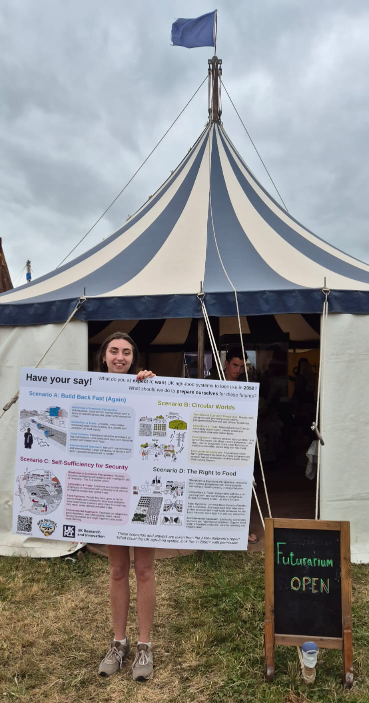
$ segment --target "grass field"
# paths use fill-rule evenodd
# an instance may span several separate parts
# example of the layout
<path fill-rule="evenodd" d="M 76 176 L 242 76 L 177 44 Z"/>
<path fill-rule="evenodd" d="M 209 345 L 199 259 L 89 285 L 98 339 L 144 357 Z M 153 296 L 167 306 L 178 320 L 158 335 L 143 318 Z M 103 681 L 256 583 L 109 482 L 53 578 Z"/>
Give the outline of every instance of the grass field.
<path fill-rule="evenodd" d="M 319 655 L 317 680 L 313 686 L 307 687 L 300 677 L 296 648 L 279 647 L 276 651 L 276 679 L 270 685 L 264 679 L 263 632 L 263 554 L 233 553 L 197 553 L 190 556 L 157 561 L 158 603 L 153 638 L 155 661 L 155 679 L 140 685 L 131 680 L 130 663 L 111 679 L 101 679 L 95 674 L 112 636 L 108 600 L 108 568 L 106 559 L 87 554 L 80 560 L 41 560 L 0 558 L 0 629 L 1 635 L 0 700 L 38 703 L 105 703 L 109 702 L 212 703 L 251 701 L 255 703 L 307 703 L 311 701 L 369 703 L 369 566 L 353 566 L 353 601 L 355 686 L 350 692 L 341 687 L 341 656 L 339 652 L 324 650 Z M 131 607 L 129 634 L 133 640 L 137 636 L 133 603 Z"/>

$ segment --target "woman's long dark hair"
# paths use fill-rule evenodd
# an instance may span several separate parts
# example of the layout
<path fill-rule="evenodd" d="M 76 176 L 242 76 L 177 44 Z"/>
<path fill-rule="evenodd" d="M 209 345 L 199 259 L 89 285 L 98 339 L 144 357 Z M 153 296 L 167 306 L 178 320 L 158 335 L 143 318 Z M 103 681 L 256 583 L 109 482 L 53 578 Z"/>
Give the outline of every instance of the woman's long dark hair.
<path fill-rule="evenodd" d="M 127 334 L 119 331 L 109 336 L 102 344 L 99 351 L 98 364 L 99 362 L 99 370 L 107 372 L 107 367 L 106 362 L 103 361 L 103 357 L 105 356 L 108 345 L 114 340 L 118 340 L 118 339 L 126 341 L 131 345 L 133 352 L 133 360 L 131 366 L 129 370 L 130 373 L 137 373 L 138 349 L 135 343 L 131 337 Z"/>

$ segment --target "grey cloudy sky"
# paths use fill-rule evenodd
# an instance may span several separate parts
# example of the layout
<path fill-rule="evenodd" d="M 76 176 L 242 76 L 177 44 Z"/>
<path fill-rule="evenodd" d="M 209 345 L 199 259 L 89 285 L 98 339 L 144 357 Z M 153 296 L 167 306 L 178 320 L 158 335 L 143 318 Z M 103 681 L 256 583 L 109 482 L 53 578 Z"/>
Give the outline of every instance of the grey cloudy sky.
<path fill-rule="evenodd" d="M 56 267 L 112 201 L 169 126 L 206 75 L 211 48 L 189 49 L 170 47 L 170 27 L 176 17 L 193 17 L 216 8 L 203 0 L 103 0 L 2 0 L 0 4 L 0 190 L 1 236 L 13 283 L 24 284 L 24 274 L 18 275 L 29 257 L 36 278 Z M 369 213 L 368 143 L 369 139 L 369 98 L 367 88 L 369 57 L 369 6 L 367 0 L 248 0 L 218 0 L 218 54 L 223 60 L 223 81 L 264 159 L 292 215 L 323 238 L 356 257 L 369 261 L 368 229 Z M 132 184 L 74 254 L 81 254 L 119 227 L 168 176 L 203 129 L 207 116 L 207 91 L 206 84 Z M 223 120 L 226 131 L 255 174 L 272 194 L 276 195 L 228 99 L 223 93 Z"/>

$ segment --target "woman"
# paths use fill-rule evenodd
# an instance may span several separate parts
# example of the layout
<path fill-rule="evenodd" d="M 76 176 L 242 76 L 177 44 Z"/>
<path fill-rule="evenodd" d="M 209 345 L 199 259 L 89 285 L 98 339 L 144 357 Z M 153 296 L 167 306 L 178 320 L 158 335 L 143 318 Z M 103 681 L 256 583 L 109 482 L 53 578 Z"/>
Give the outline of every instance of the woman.
<path fill-rule="evenodd" d="M 119 670 L 130 652 L 130 644 L 126 634 L 127 617 L 130 599 L 129 581 L 130 559 L 129 546 L 108 545 L 108 552 L 110 571 L 110 597 L 112 618 L 114 629 L 114 639 L 106 655 L 100 664 L 98 672 L 101 676 L 110 676 Z M 137 586 L 137 609 L 139 632 L 139 638 L 136 655 L 132 666 L 133 680 L 144 681 L 153 677 L 153 657 L 150 637 L 155 605 L 154 548 L 134 547 L 134 563 Z M 100 348 L 99 357 L 99 369 L 110 373 L 136 373 L 138 350 L 133 340 L 125 333 L 117 332 L 106 339 Z M 137 379 L 142 380 L 156 376 L 150 371 L 144 370 L 137 373 Z"/>

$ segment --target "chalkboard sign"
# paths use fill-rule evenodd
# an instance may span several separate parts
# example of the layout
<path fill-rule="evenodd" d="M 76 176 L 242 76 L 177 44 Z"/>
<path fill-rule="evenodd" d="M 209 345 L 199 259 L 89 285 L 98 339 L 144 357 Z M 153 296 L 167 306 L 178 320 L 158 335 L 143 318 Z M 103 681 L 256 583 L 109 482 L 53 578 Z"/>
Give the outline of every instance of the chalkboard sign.
<path fill-rule="evenodd" d="M 337 638 L 342 636 L 341 570 L 340 547 L 340 531 L 289 529 L 275 528 L 274 533 L 274 568 L 275 632 L 294 635 L 309 635 L 310 640 L 316 636 Z"/>
<path fill-rule="evenodd" d="M 352 664 L 352 631 L 349 522 L 304 520 L 267 519 L 265 539 L 265 636 L 266 676 L 269 681 L 274 677 L 274 645 L 300 645 L 312 639 L 319 647 L 335 648 L 343 650 L 344 684 L 351 687 L 353 681 Z"/>

